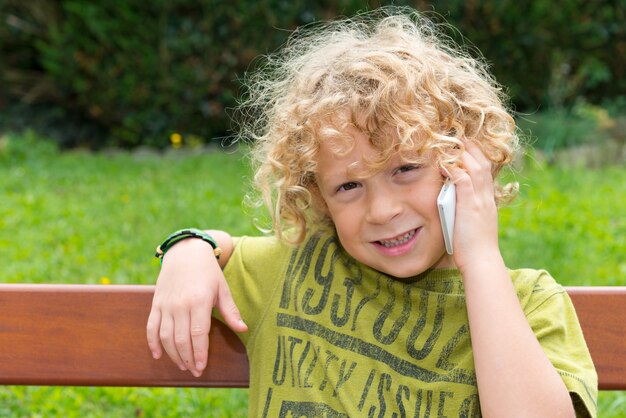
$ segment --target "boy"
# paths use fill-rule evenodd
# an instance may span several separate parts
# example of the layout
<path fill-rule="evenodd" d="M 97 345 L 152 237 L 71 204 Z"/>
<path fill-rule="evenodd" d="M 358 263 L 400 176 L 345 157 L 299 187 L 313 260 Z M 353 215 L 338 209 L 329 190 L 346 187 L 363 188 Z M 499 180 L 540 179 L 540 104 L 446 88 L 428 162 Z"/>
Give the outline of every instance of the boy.
<path fill-rule="evenodd" d="M 180 234 L 160 247 L 165 253 L 147 329 L 148 343 L 155 359 L 162 355 L 161 345 L 179 367 L 198 376 L 206 365 L 211 308 L 217 307 L 226 323 L 241 335 L 250 359 L 250 416 L 546 416 L 594 416 L 597 378 L 573 308 L 564 290 L 544 271 L 506 269 L 498 247 L 497 202 L 510 197 L 513 189 L 494 185 L 494 178 L 517 149 L 514 122 L 504 107 L 502 92 L 482 64 L 451 48 L 432 23 L 414 14 L 387 8 L 378 14 L 332 23 L 296 36 L 251 80 L 248 107 L 261 111 L 242 130 L 242 136 L 255 138 L 256 183 L 272 215 L 275 237 L 234 238 L 222 231 L 199 232 L 200 239 L 184 239 L 190 234 Z M 446 252 L 436 202 L 437 196 L 445 181 L 456 184 L 456 215 L 452 255 Z"/>

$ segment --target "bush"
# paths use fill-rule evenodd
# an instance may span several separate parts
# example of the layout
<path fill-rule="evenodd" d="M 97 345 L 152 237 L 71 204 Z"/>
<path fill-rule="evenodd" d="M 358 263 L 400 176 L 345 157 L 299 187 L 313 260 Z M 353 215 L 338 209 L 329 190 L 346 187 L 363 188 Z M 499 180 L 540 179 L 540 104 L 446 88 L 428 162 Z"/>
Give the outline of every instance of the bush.
<path fill-rule="evenodd" d="M 18 97 L 23 101 L 52 103 L 105 131 L 109 143 L 129 147 L 141 144 L 165 146 L 172 131 L 208 139 L 227 134 L 228 125 L 223 110 L 234 105 L 237 94 L 237 75 L 243 73 L 254 57 L 283 41 L 285 32 L 279 29 L 290 29 L 312 18 L 301 2 L 276 1 L 273 8 L 262 9 L 255 1 L 236 1 L 232 2 L 179 0 L 146 2 L 137 0 L 116 0 L 105 2 L 39 0 L 26 2 L 8 0 L 2 10 L 3 19 L 9 23 L 0 36 L 0 51 L 9 57 L 2 69 L 4 80 L 13 87 L 8 92 L 11 99 Z M 66 145 L 89 141 L 89 138 L 66 139 Z"/>
<path fill-rule="evenodd" d="M 450 11 L 446 18 L 465 36 L 476 45 L 492 64 L 497 79 L 509 89 L 518 108 L 536 110 L 542 107 L 569 106 L 581 97 L 596 103 L 607 98 L 623 96 L 626 91 L 626 81 L 621 75 L 626 72 L 626 2 L 604 0 L 591 2 L 582 0 L 562 0 L 556 3 L 548 0 L 521 1 L 511 0 L 479 1 L 446 0 L 435 3 L 440 12 Z"/>
<path fill-rule="evenodd" d="M 173 132 L 205 142 L 228 135 L 227 110 L 235 105 L 239 87 L 238 81 L 255 57 L 273 50 L 285 40 L 288 31 L 301 24 L 376 7 L 392 1 L 343 0 L 339 1 L 235 0 L 227 2 L 216 0 L 113 0 L 105 2 L 89 2 L 85 0 L 6 0 L 0 3 L 0 53 L 0 80 L 6 88 L 0 89 L 0 110 L 5 114 L 0 127 L 40 126 L 60 138 L 64 146 L 83 144 L 90 146 L 118 145 L 130 148 L 141 144 L 164 147 Z M 517 108 L 535 110 L 543 106 L 570 106 L 579 95 L 594 103 L 603 98 L 617 97 L 626 90 L 626 79 L 619 76 L 626 71 L 626 6 L 625 2 L 562 0 L 557 8 L 550 0 L 519 2 L 511 0 L 488 0 L 477 2 L 443 0 L 436 3 L 435 11 L 471 40 L 493 65 L 494 72 L 499 81 L 509 88 Z M 426 1 L 394 1 L 398 5 L 410 5 L 423 10 L 431 10 Z M 19 114 L 27 117 L 6 117 L 11 114 Z"/>

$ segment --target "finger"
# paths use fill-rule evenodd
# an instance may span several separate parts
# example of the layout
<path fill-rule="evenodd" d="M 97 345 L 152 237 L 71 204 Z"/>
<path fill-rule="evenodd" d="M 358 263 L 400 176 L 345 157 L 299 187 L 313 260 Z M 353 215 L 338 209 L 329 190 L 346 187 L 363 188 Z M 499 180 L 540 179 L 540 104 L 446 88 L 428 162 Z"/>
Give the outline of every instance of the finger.
<path fill-rule="evenodd" d="M 460 154 L 461 165 L 469 172 L 471 176 L 480 175 L 491 174 L 493 164 L 492 163 L 483 152 L 481 148 L 475 142 L 466 140 L 464 142 L 464 151 Z"/>
<path fill-rule="evenodd" d="M 461 156 L 461 163 L 463 167 L 469 175 L 476 191 L 482 191 L 488 194 L 493 194 L 493 185 L 492 162 L 486 157 L 482 151 L 476 144 L 467 141 L 467 146 L 465 151 Z"/>
<path fill-rule="evenodd" d="M 211 310 L 209 305 L 194 305 L 191 311 L 191 320 L 190 327 L 193 357 L 195 370 L 201 373 L 206 366 L 208 354 L 209 342 L 208 333 L 209 335 L 211 320 Z"/>
<path fill-rule="evenodd" d="M 174 320 L 174 340 L 176 349 L 184 365 L 185 369 L 189 370 L 195 377 L 199 376 L 199 372 L 195 368 L 195 362 L 194 364 L 190 326 L 190 315 L 188 311 L 184 310 L 175 315 Z"/>
<path fill-rule="evenodd" d="M 173 318 L 169 315 L 165 314 L 166 315 L 162 315 L 161 324 L 160 328 L 159 335 L 163 348 L 173 362 L 182 370 L 186 370 L 184 363 L 180 357 L 177 350 L 175 342 L 174 331 L 174 322 Z"/>
<path fill-rule="evenodd" d="M 491 174 L 488 168 L 484 165 L 477 161 L 472 155 L 467 152 L 464 152 L 461 157 L 461 165 L 464 170 L 470 177 L 475 188 L 479 188 L 491 179 Z"/>
<path fill-rule="evenodd" d="M 472 207 L 481 212 L 494 209 L 496 205 L 495 199 L 494 180 L 491 173 L 488 168 L 480 164 L 469 153 L 465 152 L 461 158 L 461 167 L 453 167 L 449 170 L 452 175 L 451 179 L 456 184 L 457 198 L 457 209 L 459 204 L 465 207 Z"/>
<path fill-rule="evenodd" d="M 477 162 L 483 166 L 491 167 L 493 165 L 491 160 L 487 157 L 480 146 L 476 142 L 467 140 L 468 141 L 464 141 L 465 148 L 466 152 L 470 154 Z"/>
<path fill-rule="evenodd" d="M 440 174 L 445 178 L 449 179 L 456 184 L 465 174 L 470 176 L 480 170 L 480 165 L 472 155 L 467 147 L 464 148 L 458 157 L 458 163 L 440 166 Z M 464 144 L 470 144 L 470 141 L 463 141 Z M 470 145 L 470 147 L 475 148 L 475 145 Z"/>
<path fill-rule="evenodd" d="M 153 308 L 151 311 L 147 322 L 146 331 L 148 345 L 154 359 L 159 359 L 162 354 L 162 350 L 159 337 L 159 331 L 161 320 L 161 314 L 159 309 Z"/>
<path fill-rule="evenodd" d="M 224 283 L 218 288 L 218 297 L 217 306 L 226 324 L 235 332 L 247 332 L 248 327 L 242 319 L 239 311 L 234 301 L 228 285 Z"/>
<path fill-rule="evenodd" d="M 457 196 L 460 194 L 465 194 L 468 192 L 474 193 L 474 185 L 470 176 L 467 169 L 456 166 L 452 166 L 447 169 L 447 172 L 451 181 L 455 184 L 457 191 Z"/>

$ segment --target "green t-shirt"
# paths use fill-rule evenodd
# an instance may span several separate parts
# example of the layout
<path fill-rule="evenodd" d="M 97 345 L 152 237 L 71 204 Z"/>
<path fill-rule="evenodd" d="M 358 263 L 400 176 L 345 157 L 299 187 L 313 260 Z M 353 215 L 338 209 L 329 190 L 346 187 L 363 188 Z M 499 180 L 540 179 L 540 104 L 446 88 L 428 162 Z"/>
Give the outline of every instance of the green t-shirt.
<path fill-rule="evenodd" d="M 235 249 L 224 271 L 235 300 L 250 331 L 240 336 L 246 347 L 250 363 L 249 417 L 290 417 L 477 417 L 480 411 L 462 282 L 459 270 L 431 270 L 411 279 L 400 281 L 356 262 L 341 247 L 334 235 L 319 233 L 311 235 L 301 246 L 293 247 L 269 237 L 236 239 Z M 578 416 L 596 416 L 597 377 L 573 307 L 567 293 L 545 271 L 515 270 L 510 273 L 524 311 L 543 348 L 572 395 Z"/>

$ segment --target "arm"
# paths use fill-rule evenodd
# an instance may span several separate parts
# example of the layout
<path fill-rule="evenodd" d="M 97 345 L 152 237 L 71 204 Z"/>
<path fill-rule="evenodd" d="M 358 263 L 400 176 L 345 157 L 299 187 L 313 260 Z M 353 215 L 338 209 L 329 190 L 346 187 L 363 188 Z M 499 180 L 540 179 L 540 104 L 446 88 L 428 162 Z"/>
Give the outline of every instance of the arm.
<path fill-rule="evenodd" d="M 462 273 L 481 408 L 485 417 L 516 416 L 543 417 L 574 417 L 574 409 L 566 387 L 542 349 L 527 320 L 521 307 L 498 246 L 497 210 L 493 194 L 493 182 L 490 162 L 474 144 L 467 143 L 461 160 L 464 169 L 454 168 L 449 171 L 457 186 L 457 213 L 454 239 L 455 263 Z"/>
<path fill-rule="evenodd" d="M 161 358 L 163 348 L 173 362 L 182 370 L 188 370 L 196 377 L 200 375 L 206 366 L 209 342 L 208 338 L 211 322 L 211 313 L 214 306 L 219 309 L 228 326 L 236 332 L 245 332 L 247 329 L 234 302 L 222 271 L 232 254 L 233 245 L 231 236 L 224 231 L 207 231 L 217 241 L 218 245 L 223 251 L 218 261 L 214 255 L 211 246 L 207 243 L 198 239 L 186 239 L 174 245 L 164 256 L 161 270 L 158 277 L 151 310 L 147 324 L 147 338 L 149 347 L 155 359 Z"/>

